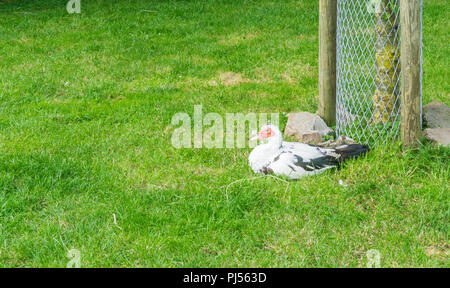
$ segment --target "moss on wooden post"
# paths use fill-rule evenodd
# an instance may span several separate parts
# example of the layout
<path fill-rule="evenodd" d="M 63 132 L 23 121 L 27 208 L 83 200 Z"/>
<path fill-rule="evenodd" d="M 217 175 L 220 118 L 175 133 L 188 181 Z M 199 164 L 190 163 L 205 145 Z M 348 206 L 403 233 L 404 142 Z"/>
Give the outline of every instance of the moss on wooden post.
<path fill-rule="evenodd" d="M 400 54 L 398 50 L 398 36 L 397 31 L 399 27 L 398 19 L 393 9 L 392 0 L 377 0 L 375 6 L 375 11 L 376 25 L 375 29 L 376 33 L 375 51 L 376 67 L 375 90 L 373 97 L 373 112 L 372 121 L 376 124 L 382 123 L 384 124 L 391 121 L 395 118 L 396 114 L 394 110 L 398 104 L 399 90 L 396 86 L 400 73 L 397 69 L 400 58 Z"/>

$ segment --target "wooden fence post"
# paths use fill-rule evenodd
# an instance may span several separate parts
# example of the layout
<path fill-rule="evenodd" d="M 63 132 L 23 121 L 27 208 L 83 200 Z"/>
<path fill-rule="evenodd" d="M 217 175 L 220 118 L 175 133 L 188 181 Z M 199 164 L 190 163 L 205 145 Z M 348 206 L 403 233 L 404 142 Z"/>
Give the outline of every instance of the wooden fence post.
<path fill-rule="evenodd" d="M 421 60 L 422 55 L 421 48 L 422 34 L 421 19 L 422 15 L 421 6 L 421 0 L 400 0 L 400 7 L 401 35 L 401 92 L 402 96 L 401 107 L 401 135 L 402 141 L 405 146 L 411 146 L 418 143 L 421 133 L 421 71 L 422 73 Z"/>
<path fill-rule="evenodd" d="M 319 98 L 318 115 L 323 118 L 328 125 L 334 125 L 336 120 L 336 41 L 337 19 L 337 0 L 320 0 L 319 3 Z"/>

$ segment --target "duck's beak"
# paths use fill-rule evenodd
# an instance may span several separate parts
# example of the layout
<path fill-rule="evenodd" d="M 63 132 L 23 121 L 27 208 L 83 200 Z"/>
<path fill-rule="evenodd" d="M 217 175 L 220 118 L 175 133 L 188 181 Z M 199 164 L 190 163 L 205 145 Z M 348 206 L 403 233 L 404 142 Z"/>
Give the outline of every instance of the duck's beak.
<path fill-rule="evenodd" d="M 250 141 L 254 141 L 262 139 L 259 134 L 259 133 L 256 132 L 256 130 L 253 130 L 252 134 L 256 134 L 257 135 L 251 138 L 250 137 Z"/>
<path fill-rule="evenodd" d="M 251 138 L 250 137 L 250 141 L 254 141 L 262 139 L 259 135 L 257 135 Z"/>

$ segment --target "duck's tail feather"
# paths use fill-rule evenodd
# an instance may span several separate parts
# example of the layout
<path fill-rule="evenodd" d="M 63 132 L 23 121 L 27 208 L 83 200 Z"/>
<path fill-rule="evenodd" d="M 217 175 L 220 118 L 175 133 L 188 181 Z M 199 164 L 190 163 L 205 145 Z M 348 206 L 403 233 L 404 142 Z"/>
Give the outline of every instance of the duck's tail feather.
<path fill-rule="evenodd" d="M 350 144 L 346 145 L 343 145 L 335 148 L 335 152 L 340 155 L 340 161 L 345 161 L 349 159 L 353 159 L 366 154 L 369 150 L 369 147 L 364 145 L 356 144 Z"/>

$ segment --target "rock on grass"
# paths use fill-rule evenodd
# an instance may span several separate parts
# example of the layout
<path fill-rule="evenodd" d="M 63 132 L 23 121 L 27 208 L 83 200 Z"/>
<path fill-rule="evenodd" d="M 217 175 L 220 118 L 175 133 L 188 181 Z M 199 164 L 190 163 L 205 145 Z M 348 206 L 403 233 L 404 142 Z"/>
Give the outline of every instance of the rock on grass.
<path fill-rule="evenodd" d="M 424 124 L 429 128 L 450 128 L 450 108 L 446 104 L 438 102 L 433 102 L 428 104 L 423 107 L 423 116 Z"/>
<path fill-rule="evenodd" d="M 333 135 L 334 131 L 326 125 L 323 119 L 321 119 L 318 115 L 307 112 L 300 112 L 296 113 L 292 113 L 288 114 L 288 119 L 284 133 L 287 136 L 293 137 L 300 142 L 313 144 L 317 144 L 323 141 L 323 136 L 328 135 Z"/>
<path fill-rule="evenodd" d="M 427 128 L 423 132 L 426 139 L 430 141 L 434 142 L 447 147 L 450 147 L 450 128 Z"/>

